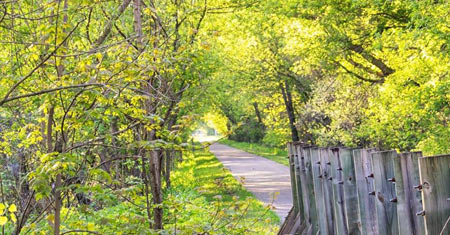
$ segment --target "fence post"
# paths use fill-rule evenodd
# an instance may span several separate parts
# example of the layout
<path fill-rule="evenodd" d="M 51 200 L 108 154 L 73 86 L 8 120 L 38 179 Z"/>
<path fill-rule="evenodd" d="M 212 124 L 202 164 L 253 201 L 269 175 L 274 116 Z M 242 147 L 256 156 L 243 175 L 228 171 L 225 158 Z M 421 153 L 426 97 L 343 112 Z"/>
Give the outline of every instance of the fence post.
<path fill-rule="evenodd" d="M 331 176 L 331 164 L 330 160 L 329 151 L 327 148 L 320 148 L 320 160 L 322 164 L 322 185 L 323 193 L 325 204 L 326 216 L 327 220 L 326 220 L 328 228 L 328 234 L 335 234 L 336 229 L 335 228 L 334 204 L 332 187 L 332 183 L 329 179 Z"/>
<path fill-rule="evenodd" d="M 396 151 L 383 151 L 381 152 L 375 152 L 371 154 L 372 160 L 373 173 L 374 175 L 375 197 L 376 210 L 379 234 L 390 235 L 398 235 L 398 223 L 395 187 L 393 183 L 387 180 L 394 178 L 393 159 L 397 155 Z"/>
<path fill-rule="evenodd" d="M 375 195 L 373 179 L 372 162 L 370 156 L 374 149 L 358 149 L 353 151 L 353 158 L 355 170 L 356 183 L 358 192 L 358 200 L 362 234 L 373 235 L 378 235 L 377 223 L 377 219 L 375 205 Z"/>
<path fill-rule="evenodd" d="M 345 211 L 347 222 L 348 234 L 353 235 L 357 235 L 361 234 L 360 221 L 360 217 L 358 207 L 358 203 L 356 179 L 355 174 L 354 164 L 352 150 L 345 148 L 340 148 L 339 151 L 340 160 L 342 169 L 340 169 L 342 172 L 342 181 L 344 192 L 344 201 Z"/>
<path fill-rule="evenodd" d="M 289 142 L 291 143 L 287 143 L 288 155 L 289 164 L 291 183 L 292 195 L 293 201 L 294 213 L 297 214 L 299 213 L 299 204 L 301 201 L 299 199 L 297 187 L 298 187 L 296 179 L 295 169 L 294 156 L 294 150 L 293 143 Z"/>
<path fill-rule="evenodd" d="M 420 181 L 419 177 L 418 160 L 422 155 L 420 152 L 413 152 L 411 153 L 402 153 L 397 155 L 394 159 L 395 186 L 397 198 L 397 210 L 399 221 L 399 234 L 404 235 L 416 235 L 425 234 L 423 218 L 415 215 L 418 211 L 424 210 L 421 203 L 422 199 L 420 191 L 414 189 L 414 186 L 419 185 Z"/>
<path fill-rule="evenodd" d="M 449 185 L 450 173 L 450 155 L 439 155 L 441 156 L 425 157 L 419 158 L 419 165 L 420 179 L 422 191 L 424 213 L 418 213 L 419 216 L 424 214 L 425 220 L 425 228 L 426 234 L 432 235 L 436 234 L 440 234 L 443 229 L 446 222 L 449 218 L 450 214 L 450 189 Z M 448 223 L 447 226 L 442 234 L 449 234 L 450 230 Z"/>
<path fill-rule="evenodd" d="M 292 147 L 293 155 L 294 169 L 295 179 L 297 187 L 296 186 L 297 193 L 298 207 L 299 218 L 304 218 L 301 222 L 301 224 L 305 225 L 306 218 L 305 215 L 306 215 L 305 208 L 303 200 L 304 196 L 304 192 L 302 188 L 303 183 L 304 184 L 301 180 L 300 161 L 300 157 L 301 153 L 298 148 L 299 144 L 300 143 L 293 143 Z"/>

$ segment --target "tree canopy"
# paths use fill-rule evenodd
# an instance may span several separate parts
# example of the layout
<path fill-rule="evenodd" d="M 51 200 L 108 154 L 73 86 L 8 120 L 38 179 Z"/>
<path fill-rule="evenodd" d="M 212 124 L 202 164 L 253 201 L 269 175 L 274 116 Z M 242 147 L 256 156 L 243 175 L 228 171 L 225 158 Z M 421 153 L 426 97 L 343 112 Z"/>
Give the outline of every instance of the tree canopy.
<path fill-rule="evenodd" d="M 185 148 L 195 125 L 202 121 L 215 123 L 223 134 L 230 134 L 230 138 L 243 141 L 264 143 L 271 146 L 285 146 L 286 141 L 299 141 L 322 146 L 337 145 L 390 148 L 402 151 L 421 150 L 428 154 L 446 153 L 450 151 L 450 47 L 450 6 L 447 0 L 428 1 L 396 0 L 392 1 L 352 0 L 337 1 L 331 0 L 308 1 L 302 0 L 220 0 L 214 1 L 156 0 L 69 1 L 65 0 L 14 0 L 0 2 L 0 155 L 2 164 L 16 175 L 4 183 L 10 189 L 0 195 L 11 195 L 11 200 L 2 199 L 2 204 L 10 204 L 9 213 L 0 208 L 0 226 L 11 220 L 15 225 L 10 230 L 17 234 L 28 228 L 44 214 L 52 216 L 48 220 L 55 234 L 60 234 L 61 210 L 68 206 L 62 200 L 67 197 L 76 198 L 80 205 L 91 204 L 86 192 L 91 189 L 100 195 L 106 191 L 136 185 L 146 196 L 145 210 L 151 229 L 160 230 L 163 226 L 163 212 L 162 205 L 165 193 L 161 176 L 164 150 Z M 140 177 L 138 184 L 126 176 Z M 14 216 L 17 209 L 21 218 Z"/>

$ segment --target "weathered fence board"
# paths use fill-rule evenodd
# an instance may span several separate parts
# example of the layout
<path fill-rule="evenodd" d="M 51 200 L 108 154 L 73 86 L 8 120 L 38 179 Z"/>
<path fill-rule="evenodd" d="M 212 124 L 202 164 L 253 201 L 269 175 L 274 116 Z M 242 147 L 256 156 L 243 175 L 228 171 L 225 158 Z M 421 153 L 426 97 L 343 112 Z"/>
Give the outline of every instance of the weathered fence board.
<path fill-rule="evenodd" d="M 347 220 L 346 218 L 344 200 L 345 202 L 344 195 L 344 191 L 342 181 L 343 183 L 342 172 L 342 167 L 340 161 L 339 148 L 330 148 L 331 154 L 331 176 L 330 180 L 332 181 L 333 196 L 334 202 L 334 211 L 336 227 L 336 234 L 340 235 L 341 234 L 348 234 Z"/>
<path fill-rule="evenodd" d="M 332 189 L 332 181 L 327 179 L 331 176 L 331 163 L 329 157 L 329 152 L 327 148 L 320 148 L 319 152 L 320 154 L 320 160 L 322 164 L 322 188 L 324 200 L 325 202 L 326 220 L 328 228 L 328 234 L 335 234 L 335 230 L 334 223 L 335 220 L 334 215 L 334 207 Z"/>
<path fill-rule="evenodd" d="M 301 145 L 297 145 L 297 150 L 299 154 L 300 170 L 301 177 L 302 183 L 303 194 L 305 214 L 307 214 L 307 221 L 310 227 L 307 230 L 307 234 L 316 234 L 319 229 L 318 221 L 317 216 L 316 205 L 314 192 L 314 188 L 312 182 L 312 174 L 310 152 L 310 147 L 302 147 Z"/>
<path fill-rule="evenodd" d="M 360 219 L 358 207 L 358 203 L 354 203 L 358 200 L 357 194 L 357 190 L 355 172 L 352 151 L 351 149 L 339 148 L 339 153 L 341 165 L 342 177 L 342 181 L 344 193 L 344 202 L 347 226 L 349 235 L 357 235 L 361 234 L 360 225 Z"/>
<path fill-rule="evenodd" d="M 398 226 L 397 209 L 395 201 L 396 196 L 395 191 L 395 185 L 387 180 L 394 178 L 393 159 L 396 155 L 396 151 L 384 151 L 382 152 L 376 152 L 371 154 L 372 158 L 374 179 L 376 210 L 379 234 L 390 235 L 398 235 Z"/>
<path fill-rule="evenodd" d="M 450 215 L 450 159 L 450 155 L 440 155 L 442 156 L 428 157 L 423 157 L 419 158 L 419 165 L 420 179 L 422 190 L 425 224 L 426 234 L 432 235 L 441 233 L 444 228 L 444 226 Z M 450 229 L 448 223 L 446 229 L 442 234 L 450 234 Z"/>
<path fill-rule="evenodd" d="M 304 157 L 302 151 L 299 151 L 297 147 L 297 151 L 299 155 L 298 158 L 297 156 L 299 166 L 298 168 L 300 176 L 299 185 L 298 187 L 300 187 L 302 192 L 301 202 L 303 203 L 303 215 L 302 217 L 306 224 L 307 229 L 305 230 L 308 230 L 310 225 L 309 220 L 310 222 L 310 217 L 309 210 L 310 212 L 309 205 L 309 193 L 308 182 L 304 173 Z"/>
<path fill-rule="evenodd" d="M 297 183 L 297 190 L 298 200 L 299 213 L 302 219 L 301 223 L 305 226 L 309 226 L 307 222 L 305 222 L 309 220 L 305 211 L 305 206 L 303 198 L 305 197 L 304 192 L 301 185 L 306 184 L 301 181 L 301 173 L 302 175 L 300 161 L 299 157 L 301 153 L 300 153 L 298 149 L 294 144 L 293 148 L 294 156 L 294 167 L 295 179 Z"/>
<path fill-rule="evenodd" d="M 399 234 L 404 235 L 416 235 L 425 233 L 423 219 L 416 216 L 417 211 L 422 211 L 421 198 L 420 192 L 413 187 L 420 184 L 419 178 L 418 163 L 418 158 L 422 156 L 420 152 L 413 152 L 411 153 L 402 153 L 397 155 L 394 159 L 395 186 L 397 198 L 397 208 L 399 227 Z"/>
<path fill-rule="evenodd" d="M 297 189 L 298 185 L 297 181 L 296 180 L 295 168 L 294 157 L 294 148 L 293 143 L 289 143 L 287 144 L 289 164 L 291 181 L 292 195 L 293 200 L 294 212 L 295 214 L 299 213 L 299 205 L 298 205 L 301 200 L 299 200 L 298 191 Z"/>
<path fill-rule="evenodd" d="M 323 163 L 320 161 L 319 150 L 318 148 L 310 148 L 310 154 L 312 165 L 312 176 L 315 195 L 316 206 L 319 223 L 319 228 L 320 234 L 327 235 L 329 234 L 327 220 L 326 209 L 323 191 L 322 185 L 323 183 L 323 177 L 322 173 Z"/>
<path fill-rule="evenodd" d="M 377 219 L 375 211 L 375 197 L 371 195 L 374 192 L 373 177 L 370 177 L 372 173 L 373 175 L 372 166 L 370 155 L 373 149 L 358 149 L 353 151 L 353 156 L 355 171 L 356 182 L 358 194 L 358 201 L 360 218 L 361 222 L 361 226 L 362 234 L 373 235 L 378 234 L 377 225 Z"/>

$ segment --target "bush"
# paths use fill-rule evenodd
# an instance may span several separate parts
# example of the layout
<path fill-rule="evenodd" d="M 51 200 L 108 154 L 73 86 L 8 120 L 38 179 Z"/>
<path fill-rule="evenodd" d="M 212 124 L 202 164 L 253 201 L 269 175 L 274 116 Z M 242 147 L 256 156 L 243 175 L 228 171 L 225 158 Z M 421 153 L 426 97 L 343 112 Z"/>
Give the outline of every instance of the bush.
<path fill-rule="evenodd" d="M 279 130 L 268 130 L 265 135 L 262 141 L 264 145 L 271 147 L 283 148 L 287 145 L 286 144 L 290 139 L 290 130 L 283 130 L 277 129 Z"/>

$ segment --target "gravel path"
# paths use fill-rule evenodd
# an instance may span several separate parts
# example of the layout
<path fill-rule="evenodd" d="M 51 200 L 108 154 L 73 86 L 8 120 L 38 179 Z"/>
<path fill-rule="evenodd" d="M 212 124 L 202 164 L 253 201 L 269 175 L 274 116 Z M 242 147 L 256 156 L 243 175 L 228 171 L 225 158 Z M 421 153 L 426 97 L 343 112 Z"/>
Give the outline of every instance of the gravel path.
<path fill-rule="evenodd" d="M 243 178 L 243 184 L 246 189 L 254 194 L 258 199 L 267 204 L 272 202 L 275 207 L 275 211 L 283 221 L 292 206 L 292 194 L 290 184 L 289 168 L 283 165 L 259 156 L 252 154 L 221 144 L 216 143 L 210 146 L 210 151 L 222 162 L 224 166 L 232 172 L 233 176 L 239 180 Z M 273 194 L 279 192 L 274 201 L 273 200 Z"/>

